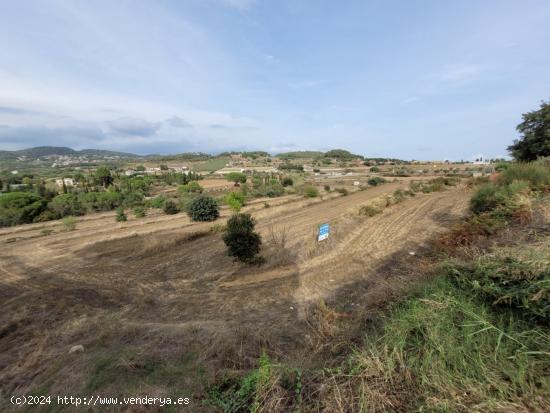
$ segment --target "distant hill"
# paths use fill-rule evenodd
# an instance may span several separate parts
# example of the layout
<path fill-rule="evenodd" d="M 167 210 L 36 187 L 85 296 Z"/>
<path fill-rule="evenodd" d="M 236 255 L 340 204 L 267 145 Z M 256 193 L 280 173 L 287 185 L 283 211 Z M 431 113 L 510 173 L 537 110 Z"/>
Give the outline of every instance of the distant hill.
<path fill-rule="evenodd" d="M 141 156 L 129 153 L 119 152 L 106 150 L 92 149 L 75 150 L 71 148 L 67 147 L 42 146 L 40 147 L 35 147 L 26 149 L 11 151 L 0 151 L 0 159 L 14 159 L 18 157 L 25 156 L 31 158 L 35 158 L 58 155 L 59 156 L 72 155 L 76 156 L 80 155 L 91 156 L 116 156 L 130 158 L 140 158 Z"/>
<path fill-rule="evenodd" d="M 276 155 L 277 158 L 290 160 L 291 159 L 312 159 L 319 158 L 324 156 L 324 153 L 319 151 L 293 151 L 295 152 L 290 152 L 280 153 Z"/>

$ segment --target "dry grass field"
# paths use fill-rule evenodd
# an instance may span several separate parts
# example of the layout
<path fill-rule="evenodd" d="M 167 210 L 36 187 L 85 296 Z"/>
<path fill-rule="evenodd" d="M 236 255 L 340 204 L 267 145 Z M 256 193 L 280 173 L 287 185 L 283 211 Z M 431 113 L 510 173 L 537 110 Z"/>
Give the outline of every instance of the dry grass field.
<path fill-rule="evenodd" d="M 231 260 L 216 228 L 228 218 L 229 210 L 222 210 L 222 217 L 215 223 L 192 223 L 185 214 L 171 215 L 153 212 L 143 219 L 130 218 L 126 223 L 115 223 L 112 212 L 79 218 L 75 231 L 62 231 L 59 221 L 0 229 L 0 301 L 4 304 L 0 318 L 0 386 L 6 393 L 79 394 L 88 391 L 110 394 L 139 392 L 154 395 L 171 394 L 175 391 L 196 397 L 220 367 L 243 367 L 265 348 L 282 358 L 298 358 L 311 351 L 313 309 L 324 301 L 337 302 L 344 310 L 358 304 L 350 291 L 360 287 L 369 290 L 363 299 L 371 306 L 386 300 L 410 280 L 381 278 L 379 269 L 387 267 L 394 259 L 416 260 L 416 253 L 432 238 L 462 216 L 467 209 L 468 191 L 462 186 L 408 198 L 373 217 L 358 215 L 359 206 L 400 189 L 407 189 L 409 178 L 341 196 L 336 193 L 325 194 L 323 198 L 307 199 L 295 195 L 254 201 L 243 209 L 254 216 L 263 241 L 262 254 L 267 261 L 261 266 L 247 266 Z M 317 224 L 331 223 L 331 238 L 319 245 L 315 239 Z M 84 352 L 69 354 L 69 348 L 82 344 Z M 194 399 L 195 410 L 207 409 Z"/>

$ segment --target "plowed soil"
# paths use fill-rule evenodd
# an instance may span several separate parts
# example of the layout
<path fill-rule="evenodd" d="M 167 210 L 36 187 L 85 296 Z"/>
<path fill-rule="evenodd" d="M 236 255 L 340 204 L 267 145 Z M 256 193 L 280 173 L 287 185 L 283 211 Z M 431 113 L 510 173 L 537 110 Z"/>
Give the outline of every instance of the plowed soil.
<path fill-rule="evenodd" d="M 351 285 L 376 280 L 377 269 L 395 255 L 413 258 L 416 251 L 466 212 L 468 195 L 462 186 L 431 194 L 420 194 L 387 208 L 380 214 L 370 218 L 357 215 L 358 208 L 373 199 L 406 187 L 406 182 L 395 182 L 342 196 L 333 193 L 322 199 L 310 200 L 293 196 L 270 200 L 271 207 L 265 208 L 263 199 L 246 207 L 258 221 L 257 228 L 264 241 L 266 263 L 260 266 L 248 266 L 236 263 L 228 256 L 220 234 L 210 230 L 214 223 L 191 223 L 184 214 L 171 216 L 154 213 L 141 220 L 133 219 L 123 224 L 115 223 L 111 213 L 82 218 L 73 232 L 59 231 L 59 223 L 41 224 L 4 229 L 0 233 L 0 299 L 3 309 L 0 319 L 0 386 L 6 389 L 32 388 L 33 378 L 46 370 L 45 362 L 67 352 L 68 347 L 90 339 L 90 335 L 102 333 L 85 331 L 86 320 L 107 316 L 121 325 L 133 325 L 150 332 L 201 331 L 229 334 L 241 328 L 267 335 L 283 343 L 299 332 L 311 305 L 322 299 L 332 299 Z M 317 243 L 315 239 L 317 224 L 331 223 L 331 235 L 328 241 Z M 48 341 L 46 348 L 37 349 L 46 339 L 48 329 L 60 328 L 74 332 Z M 39 235 L 43 228 L 55 229 L 55 234 Z M 219 224 L 230 214 L 224 211 Z"/>

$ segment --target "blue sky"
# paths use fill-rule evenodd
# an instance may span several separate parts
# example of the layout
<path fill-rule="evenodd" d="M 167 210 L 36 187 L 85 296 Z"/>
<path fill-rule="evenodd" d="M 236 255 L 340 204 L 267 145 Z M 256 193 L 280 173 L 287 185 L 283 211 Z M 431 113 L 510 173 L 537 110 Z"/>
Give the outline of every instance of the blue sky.
<path fill-rule="evenodd" d="M 287 150 L 345 148 L 367 156 L 387 156 L 411 159 L 470 159 L 481 154 L 491 157 L 506 155 L 506 148 L 517 135 L 515 128 L 524 112 L 537 108 L 541 100 L 550 99 L 550 4 L 548 0 L 378 1 L 222 0 L 142 1 L 137 0 L 95 1 L 62 0 L 20 1 L 4 2 L 0 16 L 0 149 L 16 149 L 39 145 L 58 145 L 76 148 L 100 148 L 142 153 L 260 149 L 275 153 Z"/>

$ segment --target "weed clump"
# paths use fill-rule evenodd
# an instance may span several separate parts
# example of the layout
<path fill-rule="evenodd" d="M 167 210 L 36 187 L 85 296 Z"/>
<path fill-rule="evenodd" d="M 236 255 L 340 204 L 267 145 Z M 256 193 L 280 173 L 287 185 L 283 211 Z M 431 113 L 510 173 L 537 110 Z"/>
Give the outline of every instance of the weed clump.
<path fill-rule="evenodd" d="M 120 207 L 116 209 L 116 214 L 115 218 L 116 222 L 123 222 L 127 221 L 127 215 L 126 215 L 123 207 Z"/>
<path fill-rule="evenodd" d="M 383 184 L 387 182 L 387 180 L 381 177 L 373 177 L 368 180 L 367 183 L 372 186 L 377 186 L 381 184 Z"/>
<path fill-rule="evenodd" d="M 312 198 L 314 198 L 319 196 L 319 193 L 316 187 L 312 186 L 305 186 L 303 189 L 303 193 L 305 197 Z"/>
<path fill-rule="evenodd" d="M 493 305 L 500 305 L 520 309 L 525 314 L 548 321 L 550 317 L 550 244 L 547 242 L 535 247 L 507 248 L 497 250 L 490 254 L 482 255 L 472 262 L 468 263 L 454 262 L 448 264 L 447 269 L 461 287 L 475 292 L 483 298 L 489 299 Z"/>
<path fill-rule="evenodd" d="M 72 231 L 76 229 L 76 227 L 77 221 L 75 217 L 71 216 L 68 216 L 62 219 L 62 223 L 64 231 Z"/>
<path fill-rule="evenodd" d="M 175 202 L 171 200 L 166 200 L 168 201 L 165 201 L 163 208 L 164 213 L 168 215 L 176 214 L 180 212 L 179 208 L 178 207 Z"/>

